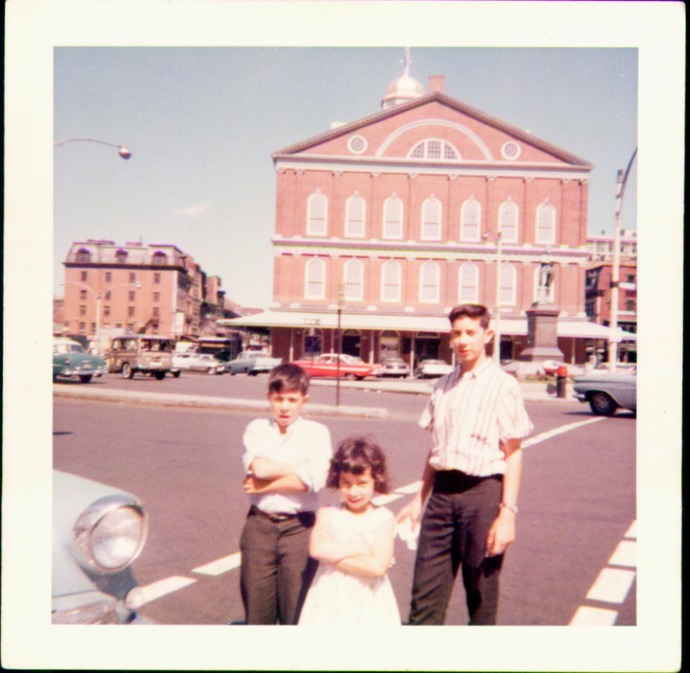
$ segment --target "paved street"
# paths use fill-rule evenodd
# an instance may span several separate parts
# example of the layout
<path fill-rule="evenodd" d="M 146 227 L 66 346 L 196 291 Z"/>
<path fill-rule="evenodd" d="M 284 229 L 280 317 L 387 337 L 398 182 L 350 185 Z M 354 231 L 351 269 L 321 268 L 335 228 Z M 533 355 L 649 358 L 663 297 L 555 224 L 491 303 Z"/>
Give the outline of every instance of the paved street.
<path fill-rule="evenodd" d="M 224 624 L 243 619 L 237 572 L 239 536 L 247 506 L 241 487 L 241 432 L 257 411 L 166 407 L 54 397 L 54 465 L 58 469 L 74 472 L 136 493 L 144 502 L 152 519 L 148 543 L 133 568 L 149 599 L 142 612 L 161 624 Z M 565 400 L 526 403 L 536 429 L 527 441 L 518 522 L 518 539 L 506 556 L 499 623 L 505 625 L 567 625 L 573 623 L 636 624 L 635 575 L 635 417 L 624 412 L 607 419 L 592 417 L 587 406 Z M 350 432 L 373 433 L 387 452 L 395 491 L 387 505 L 395 512 L 406 503 L 422 471 L 429 437 L 415 425 L 426 396 L 341 387 L 341 404 L 351 408 L 386 410 L 386 418 L 318 417 L 330 427 L 334 445 Z M 55 391 L 154 391 L 167 395 L 224 397 L 260 402 L 264 395 L 265 377 L 189 376 L 161 381 L 141 377 L 128 382 L 112 375 L 88 386 L 56 385 Z M 414 555 L 400 540 L 396 541 L 396 563 L 390 574 L 402 616 L 406 617 Z M 448 614 L 448 624 L 463 624 L 466 620 L 462 587 L 459 581 Z M 309 406 L 333 405 L 335 392 L 333 385 L 313 384 Z"/>

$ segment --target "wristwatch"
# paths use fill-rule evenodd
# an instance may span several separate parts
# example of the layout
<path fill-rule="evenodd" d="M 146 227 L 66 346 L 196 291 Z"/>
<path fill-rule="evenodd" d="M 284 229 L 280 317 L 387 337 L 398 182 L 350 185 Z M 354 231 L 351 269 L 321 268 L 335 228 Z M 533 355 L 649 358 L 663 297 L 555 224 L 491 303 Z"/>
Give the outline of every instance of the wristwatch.
<path fill-rule="evenodd" d="M 503 502 L 499 504 L 501 508 L 504 508 L 509 510 L 515 514 L 517 514 L 519 510 L 517 505 L 511 505 Z"/>

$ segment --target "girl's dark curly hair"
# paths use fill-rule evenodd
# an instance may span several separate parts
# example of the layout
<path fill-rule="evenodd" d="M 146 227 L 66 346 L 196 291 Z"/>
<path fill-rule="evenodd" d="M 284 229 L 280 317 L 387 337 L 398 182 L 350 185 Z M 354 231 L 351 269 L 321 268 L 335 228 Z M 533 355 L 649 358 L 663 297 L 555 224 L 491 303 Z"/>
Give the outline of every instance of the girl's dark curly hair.
<path fill-rule="evenodd" d="M 331 462 L 326 486 L 338 489 L 340 474 L 344 472 L 356 475 L 362 474 L 369 467 L 375 482 L 375 492 L 382 494 L 390 493 L 389 479 L 385 456 L 381 448 L 371 436 L 350 436 L 341 441 Z"/>

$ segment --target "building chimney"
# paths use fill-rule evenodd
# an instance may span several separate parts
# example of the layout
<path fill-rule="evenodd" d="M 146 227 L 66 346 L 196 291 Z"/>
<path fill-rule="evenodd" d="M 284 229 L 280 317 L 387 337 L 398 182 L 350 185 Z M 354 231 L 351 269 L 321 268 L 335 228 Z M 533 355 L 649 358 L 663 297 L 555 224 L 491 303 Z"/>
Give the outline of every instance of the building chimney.
<path fill-rule="evenodd" d="M 445 82 L 445 75 L 429 75 L 429 91 L 431 92 L 435 91 L 444 92 Z"/>

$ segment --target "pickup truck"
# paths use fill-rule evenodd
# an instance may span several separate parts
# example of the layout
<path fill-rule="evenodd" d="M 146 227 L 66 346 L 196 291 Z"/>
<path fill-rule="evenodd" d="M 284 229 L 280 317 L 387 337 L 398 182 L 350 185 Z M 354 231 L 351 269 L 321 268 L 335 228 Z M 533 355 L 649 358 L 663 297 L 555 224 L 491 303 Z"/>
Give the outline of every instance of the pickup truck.
<path fill-rule="evenodd" d="M 246 351 L 240 353 L 235 359 L 230 361 L 227 365 L 227 369 L 231 375 L 242 373 L 253 376 L 263 372 L 268 372 L 276 366 L 282 364 L 282 358 L 275 358 L 269 357 L 267 351 Z"/>

